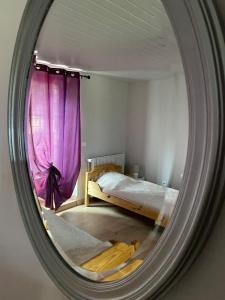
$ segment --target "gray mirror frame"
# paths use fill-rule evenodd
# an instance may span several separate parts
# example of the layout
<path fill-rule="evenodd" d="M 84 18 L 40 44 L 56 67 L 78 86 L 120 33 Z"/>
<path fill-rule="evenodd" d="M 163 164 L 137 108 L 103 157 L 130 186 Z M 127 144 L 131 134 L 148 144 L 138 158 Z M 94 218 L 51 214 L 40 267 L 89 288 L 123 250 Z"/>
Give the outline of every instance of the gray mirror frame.
<path fill-rule="evenodd" d="M 201 250 L 218 217 L 219 211 L 223 201 L 225 176 L 225 152 L 224 95 L 224 41 L 216 12 L 212 0 L 164 0 L 163 2 L 170 18 L 176 34 L 182 57 L 186 78 L 189 100 L 189 141 L 186 165 L 183 179 L 184 183 L 173 216 L 162 237 L 143 265 L 133 273 L 122 280 L 108 283 L 99 283 L 88 280 L 79 275 L 67 264 L 56 250 L 48 236 L 41 221 L 35 201 L 27 168 L 23 129 L 26 91 L 34 47 L 43 21 L 53 0 L 30 0 L 27 4 L 19 29 L 12 63 L 9 89 L 8 132 L 9 147 L 12 169 L 19 206 L 26 229 L 34 249 L 43 266 L 51 278 L 69 299 L 105 299 L 127 299 L 131 300 L 144 299 L 157 299 L 165 293 L 182 275 L 191 265 Z"/>

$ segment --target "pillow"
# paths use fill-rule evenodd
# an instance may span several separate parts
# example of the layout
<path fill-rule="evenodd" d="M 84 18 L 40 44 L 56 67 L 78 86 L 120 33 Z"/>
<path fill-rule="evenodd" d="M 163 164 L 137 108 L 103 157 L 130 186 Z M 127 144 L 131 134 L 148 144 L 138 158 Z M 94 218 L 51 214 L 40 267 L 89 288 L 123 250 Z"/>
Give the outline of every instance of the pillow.
<path fill-rule="evenodd" d="M 120 173 L 114 172 L 107 172 L 100 176 L 96 182 L 99 184 L 100 188 L 109 189 L 115 189 L 117 185 L 121 183 L 122 181 L 127 180 L 127 176 L 124 175 Z"/>

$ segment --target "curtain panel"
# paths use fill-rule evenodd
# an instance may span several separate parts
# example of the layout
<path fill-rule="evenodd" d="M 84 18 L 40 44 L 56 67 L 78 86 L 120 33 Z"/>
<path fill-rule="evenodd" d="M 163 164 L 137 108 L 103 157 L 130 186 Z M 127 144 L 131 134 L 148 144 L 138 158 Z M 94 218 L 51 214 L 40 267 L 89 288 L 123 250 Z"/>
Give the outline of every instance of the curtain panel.
<path fill-rule="evenodd" d="M 52 209 L 57 209 L 65 201 L 71 197 L 80 171 L 81 157 L 80 134 L 80 73 L 68 72 L 64 70 L 52 69 L 43 66 L 37 65 L 32 71 L 27 100 L 26 111 L 25 130 L 28 166 L 30 174 L 37 196 L 45 199 L 45 206 Z"/>

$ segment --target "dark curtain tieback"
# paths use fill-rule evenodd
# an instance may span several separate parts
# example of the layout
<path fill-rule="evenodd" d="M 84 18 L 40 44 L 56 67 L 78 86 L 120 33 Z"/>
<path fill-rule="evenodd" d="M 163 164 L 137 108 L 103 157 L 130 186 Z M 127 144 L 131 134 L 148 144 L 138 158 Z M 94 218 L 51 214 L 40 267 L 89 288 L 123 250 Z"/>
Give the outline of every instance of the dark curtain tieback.
<path fill-rule="evenodd" d="M 60 194 L 59 185 L 59 181 L 61 178 L 62 177 L 60 171 L 52 164 L 51 164 L 48 170 L 48 176 L 46 184 L 46 197 L 45 206 L 53 210 L 55 206 L 54 205 L 54 196 L 56 193 Z"/>

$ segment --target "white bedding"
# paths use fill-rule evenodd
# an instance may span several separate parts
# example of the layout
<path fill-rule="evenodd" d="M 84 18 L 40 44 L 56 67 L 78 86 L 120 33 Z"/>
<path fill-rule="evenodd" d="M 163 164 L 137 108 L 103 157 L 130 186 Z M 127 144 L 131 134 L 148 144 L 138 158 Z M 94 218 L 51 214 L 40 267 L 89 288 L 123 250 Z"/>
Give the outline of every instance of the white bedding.
<path fill-rule="evenodd" d="M 170 216 L 172 212 L 178 196 L 179 191 L 174 189 L 165 187 L 149 182 L 141 180 L 134 179 L 128 176 L 119 173 L 113 172 L 107 172 L 100 177 L 97 181 L 102 191 L 113 196 L 126 200 L 132 203 L 142 205 L 143 207 L 150 208 L 158 212 L 162 215 Z"/>

